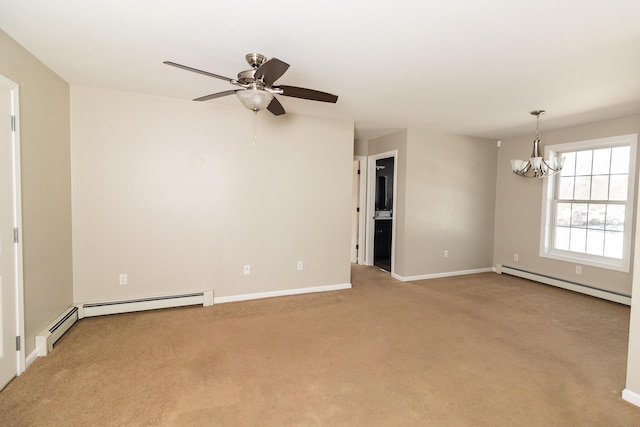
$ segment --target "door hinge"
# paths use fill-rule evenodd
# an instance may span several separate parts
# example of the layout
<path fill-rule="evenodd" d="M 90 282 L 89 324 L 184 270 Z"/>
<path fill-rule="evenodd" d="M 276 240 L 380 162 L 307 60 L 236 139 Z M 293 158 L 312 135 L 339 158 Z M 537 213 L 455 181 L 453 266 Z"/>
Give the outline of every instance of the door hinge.
<path fill-rule="evenodd" d="M 14 243 L 19 243 L 19 230 L 18 228 L 14 228 L 13 231 L 13 237 Z"/>
<path fill-rule="evenodd" d="M 356 250 L 359 250 L 359 246 L 360 245 L 356 244 Z"/>
<path fill-rule="evenodd" d="M 360 212 L 360 208 L 358 206 L 356 209 L 356 212 Z"/>
<path fill-rule="evenodd" d="M 358 176 L 359 175 L 361 174 L 361 170 L 359 168 L 357 171 Z"/>
<path fill-rule="evenodd" d="M 10 117 L 11 127 L 11 131 L 15 132 L 16 128 L 15 119 L 15 115 L 11 115 Z"/>
<path fill-rule="evenodd" d="M 20 351 L 21 349 L 21 341 L 20 336 L 16 336 L 16 351 Z"/>

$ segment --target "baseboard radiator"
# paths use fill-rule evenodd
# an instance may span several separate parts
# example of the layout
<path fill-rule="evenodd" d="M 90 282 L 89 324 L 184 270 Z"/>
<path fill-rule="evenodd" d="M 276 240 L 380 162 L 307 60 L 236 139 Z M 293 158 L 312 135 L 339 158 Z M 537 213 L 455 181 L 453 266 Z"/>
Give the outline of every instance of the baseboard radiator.
<path fill-rule="evenodd" d="M 512 267 L 498 264 L 495 272 L 507 274 L 531 280 L 545 284 L 558 287 L 588 295 L 619 303 L 631 306 L 631 296 L 606 290 L 601 289 L 591 286 L 543 275 Z"/>
<path fill-rule="evenodd" d="M 213 291 L 204 291 L 202 292 L 145 298 L 106 302 L 79 304 L 80 312 L 80 318 L 105 315 L 158 309 L 194 305 L 199 305 L 208 306 L 213 305 Z"/>
<path fill-rule="evenodd" d="M 52 351 L 54 343 L 79 319 L 79 311 L 77 307 L 73 306 L 70 307 L 44 330 L 36 336 L 36 347 L 38 356 L 45 356 Z"/>

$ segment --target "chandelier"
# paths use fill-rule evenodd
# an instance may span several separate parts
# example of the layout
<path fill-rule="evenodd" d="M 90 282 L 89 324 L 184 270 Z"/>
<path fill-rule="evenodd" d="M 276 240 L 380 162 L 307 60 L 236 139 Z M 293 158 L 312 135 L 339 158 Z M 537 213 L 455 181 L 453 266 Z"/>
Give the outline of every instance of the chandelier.
<path fill-rule="evenodd" d="M 564 161 L 564 157 L 558 156 L 552 158 L 548 160 L 544 160 L 540 154 L 540 149 L 539 147 L 540 141 L 538 132 L 539 120 L 540 115 L 544 114 L 546 110 L 536 110 L 529 113 L 536 116 L 536 134 L 533 143 L 533 150 L 529 160 L 511 160 L 512 171 L 517 175 L 529 178 L 539 178 L 548 177 L 556 174 L 561 171 Z"/>

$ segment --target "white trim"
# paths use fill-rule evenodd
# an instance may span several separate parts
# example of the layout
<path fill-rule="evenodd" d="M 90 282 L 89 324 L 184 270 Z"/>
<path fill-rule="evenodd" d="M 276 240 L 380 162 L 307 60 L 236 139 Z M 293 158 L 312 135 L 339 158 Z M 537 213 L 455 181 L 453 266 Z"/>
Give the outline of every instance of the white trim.
<path fill-rule="evenodd" d="M 38 350 L 36 347 L 26 358 L 26 362 L 25 360 L 26 366 L 27 369 L 39 356 L 38 355 Z"/>
<path fill-rule="evenodd" d="M 80 318 L 141 311 L 166 308 L 196 305 L 211 306 L 214 300 L 212 290 L 186 294 L 149 297 L 137 299 L 105 302 L 84 303 L 78 304 Z"/>
<path fill-rule="evenodd" d="M 624 389 L 622 392 L 622 399 L 636 406 L 640 406 L 640 394 L 639 394 L 628 389 Z"/>
<path fill-rule="evenodd" d="M 36 349 L 38 353 L 38 356 L 45 356 L 53 350 L 53 344 L 78 321 L 78 307 L 72 306 L 67 309 L 42 331 L 36 337 Z"/>
<path fill-rule="evenodd" d="M 392 277 L 403 282 L 440 278 L 457 276 L 489 272 L 496 271 L 491 267 L 486 268 L 466 270 L 447 272 L 431 274 L 414 276 L 409 276 L 405 277 L 392 273 Z"/>
<path fill-rule="evenodd" d="M 496 269 L 501 275 L 503 273 L 515 276 L 535 281 L 541 283 L 599 298 L 631 306 L 631 297 L 629 296 L 616 293 L 600 289 L 590 286 L 571 282 L 539 274 L 502 265 L 498 265 Z"/>
<path fill-rule="evenodd" d="M 0 85 L 11 92 L 11 113 L 14 117 L 15 131 L 12 132 L 13 168 L 13 198 L 14 216 L 13 220 L 14 228 L 19 229 L 19 236 L 18 243 L 14 244 L 15 273 L 16 301 L 16 336 L 21 337 L 21 345 L 16 357 L 16 374 L 19 375 L 26 370 L 25 350 L 26 344 L 24 313 L 23 257 L 23 248 L 22 243 L 23 239 L 22 216 L 21 188 L 20 125 L 19 84 L 11 80 L 0 74 Z"/>
<path fill-rule="evenodd" d="M 387 158 L 394 158 L 393 198 L 392 219 L 391 269 L 391 274 L 393 277 L 395 270 L 395 254 L 396 230 L 397 202 L 398 196 L 397 192 L 398 178 L 398 149 L 386 152 L 372 155 L 368 157 L 367 192 L 366 250 L 364 265 L 370 266 L 374 265 L 374 255 L 375 215 L 375 204 L 376 160 Z"/>
<path fill-rule="evenodd" d="M 214 304 L 226 303 L 274 297 L 296 295 L 301 294 L 321 292 L 351 289 L 352 287 L 351 283 L 321 286 L 276 291 L 257 293 L 238 295 L 223 297 L 218 297 L 214 298 Z"/>

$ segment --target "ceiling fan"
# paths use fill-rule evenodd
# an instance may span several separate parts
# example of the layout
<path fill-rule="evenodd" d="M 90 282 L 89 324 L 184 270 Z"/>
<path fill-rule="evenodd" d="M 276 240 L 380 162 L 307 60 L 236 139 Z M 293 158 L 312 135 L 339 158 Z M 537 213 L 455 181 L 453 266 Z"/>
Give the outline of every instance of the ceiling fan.
<path fill-rule="evenodd" d="M 164 61 L 164 64 L 223 80 L 241 88 L 211 94 L 194 99 L 194 101 L 205 101 L 234 94 L 238 97 L 244 106 L 256 113 L 265 108 L 276 116 L 285 114 L 284 108 L 274 95 L 279 95 L 324 102 L 337 103 L 338 96 L 328 93 L 310 89 L 292 86 L 273 84 L 290 68 L 288 64 L 276 58 L 267 59 L 264 55 L 256 53 L 250 53 L 244 56 L 253 69 L 239 72 L 236 80 L 169 61 Z"/>

